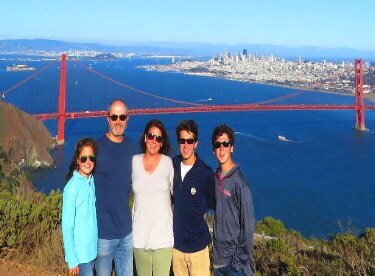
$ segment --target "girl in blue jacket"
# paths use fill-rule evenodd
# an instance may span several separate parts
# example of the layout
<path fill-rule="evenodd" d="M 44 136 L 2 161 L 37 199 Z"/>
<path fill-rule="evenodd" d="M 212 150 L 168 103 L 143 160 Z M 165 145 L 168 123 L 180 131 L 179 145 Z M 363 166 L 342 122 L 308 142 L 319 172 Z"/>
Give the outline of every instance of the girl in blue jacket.
<path fill-rule="evenodd" d="M 97 146 L 94 140 L 90 138 L 85 138 L 77 142 L 74 156 L 69 167 L 69 171 L 66 177 L 67 182 L 63 194 L 62 221 L 62 229 L 65 257 L 71 275 L 93 275 L 94 261 L 97 255 L 97 242 L 98 238 L 97 221 L 95 203 L 96 202 L 94 180 L 92 174 L 95 167 Z"/>

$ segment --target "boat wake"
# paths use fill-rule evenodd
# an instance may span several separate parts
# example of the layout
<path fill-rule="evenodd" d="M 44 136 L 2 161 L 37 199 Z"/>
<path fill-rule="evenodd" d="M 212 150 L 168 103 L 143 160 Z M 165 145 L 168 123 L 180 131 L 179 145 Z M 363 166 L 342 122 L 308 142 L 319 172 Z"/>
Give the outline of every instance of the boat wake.
<path fill-rule="evenodd" d="M 211 98 L 207 98 L 209 99 L 205 99 L 197 100 L 201 102 L 206 102 L 214 100 Z"/>
<path fill-rule="evenodd" d="M 282 142 L 286 142 L 297 143 L 301 143 L 301 141 L 297 141 L 288 139 L 284 136 L 282 135 L 278 135 L 277 139 Z"/>
<path fill-rule="evenodd" d="M 254 135 L 247 133 L 239 132 L 235 132 L 236 135 L 238 135 L 250 138 L 256 141 L 265 142 L 270 142 L 267 140 Z"/>
<path fill-rule="evenodd" d="M 257 142 L 267 143 L 272 144 L 276 142 L 272 139 L 269 139 L 263 138 L 253 135 L 249 133 L 239 132 L 235 132 L 235 134 L 241 136 L 249 138 L 254 141 Z M 295 143 L 304 143 L 301 141 L 293 140 L 289 139 L 282 135 L 278 135 L 277 138 L 280 142 Z"/>

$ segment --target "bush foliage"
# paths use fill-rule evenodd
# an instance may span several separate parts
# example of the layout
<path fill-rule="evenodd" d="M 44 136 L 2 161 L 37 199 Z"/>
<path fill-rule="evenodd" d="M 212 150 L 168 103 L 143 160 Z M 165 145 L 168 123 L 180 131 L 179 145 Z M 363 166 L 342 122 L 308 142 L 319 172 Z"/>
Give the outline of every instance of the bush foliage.
<path fill-rule="evenodd" d="M 305 239 L 295 231 L 286 229 L 281 221 L 268 217 L 257 223 L 256 232 L 274 236 L 270 238 L 256 238 L 253 252 L 256 266 L 256 275 L 375 275 L 375 228 L 368 228 L 363 234 L 358 237 L 350 233 L 339 234 L 328 240 Z M 19 260 L 26 260 L 34 264 L 61 272 L 66 269 L 61 242 L 61 234 L 60 230 L 62 194 L 58 191 L 53 191 L 49 195 L 33 194 L 32 198 L 24 198 L 3 189 L 0 193 L 0 252 L 8 255 Z"/>
<path fill-rule="evenodd" d="M 306 239 L 302 237 L 299 233 L 293 230 L 286 230 L 281 221 L 267 217 L 257 223 L 256 232 L 274 236 L 271 238 L 260 238 L 256 240 L 253 251 L 256 266 L 257 274 L 263 275 L 375 275 L 375 228 L 367 228 L 362 235 L 357 236 L 352 233 L 341 233 L 334 236 L 328 240 Z"/>
<path fill-rule="evenodd" d="M 61 237 L 61 218 L 62 196 L 61 191 L 52 191 L 48 196 L 37 192 L 25 176 L 25 173 L 21 171 L 13 164 L 8 163 L 4 154 L 0 149 L 0 225 L 0 257 L 13 259 L 19 262 L 33 264 L 40 267 L 44 267 L 54 271 L 62 271 L 65 266 L 63 255 Z"/>

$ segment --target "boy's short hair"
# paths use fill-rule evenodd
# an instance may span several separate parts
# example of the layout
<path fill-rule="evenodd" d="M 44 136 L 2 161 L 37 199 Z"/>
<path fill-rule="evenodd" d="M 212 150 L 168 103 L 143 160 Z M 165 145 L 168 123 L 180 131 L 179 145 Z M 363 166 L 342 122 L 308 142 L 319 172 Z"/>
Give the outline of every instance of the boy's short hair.
<path fill-rule="evenodd" d="M 198 141 L 198 127 L 194 120 L 184 120 L 183 122 L 182 120 L 176 128 L 176 133 L 177 139 L 179 139 L 180 131 L 184 130 L 188 132 L 190 132 L 194 134 L 194 137 L 195 141 Z"/>
<path fill-rule="evenodd" d="M 233 129 L 225 124 L 221 124 L 214 129 L 212 135 L 212 144 L 213 146 L 216 140 L 216 139 L 226 133 L 232 146 L 234 146 L 235 138 Z"/>

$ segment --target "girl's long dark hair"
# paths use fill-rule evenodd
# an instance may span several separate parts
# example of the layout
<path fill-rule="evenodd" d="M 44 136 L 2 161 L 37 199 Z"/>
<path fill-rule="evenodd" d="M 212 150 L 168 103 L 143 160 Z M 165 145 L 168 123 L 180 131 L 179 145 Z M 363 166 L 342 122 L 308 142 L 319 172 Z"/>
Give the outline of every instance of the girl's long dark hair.
<path fill-rule="evenodd" d="M 68 182 L 71 178 L 73 176 L 73 172 L 79 168 L 79 163 L 78 165 L 77 161 L 81 152 L 83 148 L 84 147 L 88 146 L 91 147 L 95 155 L 97 155 L 97 145 L 95 141 L 91 138 L 83 138 L 77 142 L 75 149 L 75 152 L 71 162 L 69 166 L 69 170 L 67 175 L 66 176 L 66 182 Z"/>
<path fill-rule="evenodd" d="M 162 122 L 156 119 L 152 119 L 154 120 L 149 121 L 146 126 L 139 141 L 141 152 L 144 153 L 146 152 L 146 148 L 145 137 L 151 128 L 154 127 L 158 128 L 161 132 L 162 138 L 163 138 L 163 142 L 161 148 L 159 149 L 159 153 L 169 156 L 171 148 L 169 140 L 168 134 Z"/>

